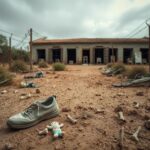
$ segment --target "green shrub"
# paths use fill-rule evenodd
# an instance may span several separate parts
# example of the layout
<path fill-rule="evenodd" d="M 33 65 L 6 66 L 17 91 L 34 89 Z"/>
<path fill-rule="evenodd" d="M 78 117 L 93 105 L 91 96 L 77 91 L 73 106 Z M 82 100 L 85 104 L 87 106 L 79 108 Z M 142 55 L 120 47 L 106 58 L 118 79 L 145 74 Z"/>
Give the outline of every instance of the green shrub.
<path fill-rule="evenodd" d="M 27 64 L 23 61 L 19 60 L 15 61 L 14 61 L 10 69 L 11 71 L 18 72 L 29 72 L 29 68 Z"/>
<path fill-rule="evenodd" d="M 57 62 L 59 63 L 54 63 L 53 66 L 52 66 L 54 71 L 61 71 L 65 70 L 66 66 L 62 63 L 61 63 Z"/>
<path fill-rule="evenodd" d="M 39 68 L 47 68 L 48 66 L 48 64 L 43 60 L 41 60 L 41 62 L 40 60 L 38 64 Z"/>
<path fill-rule="evenodd" d="M 127 70 L 126 75 L 128 78 L 129 79 L 133 79 L 137 77 L 138 76 L 145 76 L 147 73 L 146 69 L 144 67 L 140 66 L 137 66 L 133 67 Z"/>
<path fill-rule="evenodd" d="M 8 83 L 6 84 L 11 83 L 12 79 L 12 76 L 9 71 L 5 69 L 5 68 L 0 66 L 0 85 L 4 84 Z"/>

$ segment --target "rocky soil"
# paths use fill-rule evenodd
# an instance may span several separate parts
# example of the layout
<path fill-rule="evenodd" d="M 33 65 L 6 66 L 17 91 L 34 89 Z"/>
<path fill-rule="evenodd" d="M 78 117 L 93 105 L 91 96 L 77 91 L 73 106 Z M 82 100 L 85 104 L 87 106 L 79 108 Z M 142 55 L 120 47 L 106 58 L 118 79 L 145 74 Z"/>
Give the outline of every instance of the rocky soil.
<path fill-rule="evenodd" d="M 56 150 L 117 150 L 121 149 L 128 150 L 150 150 L 150 130 L 145 127 L 145 122 L 150 119 L 150 89 L 145 87 L 131 88 L 113 88 L 111 84 L 119 81 L 118 77 L 107 77 L 101 74 L 101 68 L 104 66 L 87 66 L 84 65 L 80 66 L 67 66 L 67 71 L 57 72 L 53 72 L 48 69 L 44 70 L 45 74 L 45 78 L 33 79 L 33 81 L 39 85 L 39 90 L 37 93 L 35 88 L 26 88 L 24 89 L 18 88 L 16 84 L 10 86 L 0 87 L 0 93 L 4 90 L 8 91 L 0 94 L 0 149 L 30 150 L 34 149 L 37 150 L 47 150 L 45 149 Z M 58 117 L 44 121 L 30 128 L 22 130 L 12 130 L 7 127 L 6 122 L 10 116 L 23 110 L 35 101 L 39 99 L 44 99 L 52 95 L 56 95 L 59 106 L 62 111 Z M 54 120 L 64 124 L 62 129 L 65 133 L 64 138 L 53 141 L 52 135 L 42 136 L 42 137 L 37 134 L 37 129 L 43 129 Z M 66 115 L 69 114 L 78 121 L 75 125 L 68 121 Z M 139 141 L 135 140 L 132 135 L 138 128 L 140 125 L 141 129 L 138 136 Z M 26 93 L 32 95 L 27 99 L 20 99 L 20 95 Z M 121 127 L 124 127 L 124 133 L 123 142 L 121 141 L 120 134 Z M 22 80 L 24 75 L 17 74 L 16 78 L 16 82 Z M 125 121 L 118 118 L 118 114 L 122 110 Z"/>

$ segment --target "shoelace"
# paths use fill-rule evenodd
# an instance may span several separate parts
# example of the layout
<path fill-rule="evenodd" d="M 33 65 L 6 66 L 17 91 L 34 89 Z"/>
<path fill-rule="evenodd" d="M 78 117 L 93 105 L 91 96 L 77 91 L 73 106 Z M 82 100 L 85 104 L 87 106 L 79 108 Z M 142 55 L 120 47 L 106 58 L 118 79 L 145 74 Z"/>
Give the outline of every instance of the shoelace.
<path fill-rule="evenodd" d="M 38 103 L 34 103 L 27 108 L 25 110 L 23 114 L 26 116 L 28 116 L 30 118 L 31 115 L 34 109 L 34 108 L 38 108 L 37 109 L 38 112 L 37 112 L 39 116 L 39 108 L 40 108 Z"/>

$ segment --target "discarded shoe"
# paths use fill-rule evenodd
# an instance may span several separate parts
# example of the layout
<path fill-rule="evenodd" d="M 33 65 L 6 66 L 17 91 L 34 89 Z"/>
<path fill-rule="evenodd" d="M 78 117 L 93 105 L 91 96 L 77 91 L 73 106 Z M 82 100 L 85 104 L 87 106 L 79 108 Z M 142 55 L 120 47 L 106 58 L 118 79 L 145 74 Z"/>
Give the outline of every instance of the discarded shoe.
<path fill-rule="evenodd" d="M 9 118 L 7 122 L 7 125 L 12 128 L 17 129 L 21 129 L 30 127 L 44 120 L 52 118 L 58 115 L 60 111 L 58 105 L 56 101 L 56 96 L 52 96 L 47 99 L 43 101 L 38 101 L 34 103 L 22 112 L 15 115 Z"/>

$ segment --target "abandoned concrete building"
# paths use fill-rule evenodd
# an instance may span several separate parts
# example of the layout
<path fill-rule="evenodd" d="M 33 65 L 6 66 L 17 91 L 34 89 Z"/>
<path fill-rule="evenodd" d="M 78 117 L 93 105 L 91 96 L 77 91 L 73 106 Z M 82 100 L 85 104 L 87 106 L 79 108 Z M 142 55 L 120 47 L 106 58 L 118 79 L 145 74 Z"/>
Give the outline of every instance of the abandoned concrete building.
<path fill-rule="evenodd" d="M 77 39 L 50 39 L 52 40 L 44 39 L 40 39 L 33 41 L 32 46 L 32 54 L 33 62 L 36 63 L 41 60 L 44 60 L 49 63 L 60 62 L 67 64 L 105 64 L 113 61 L 117 62 L 130 63 L 148 63 L 148 38 L 134 39 L 120 38 L 122 39 L 106 38 L 79 38 Z"/>

